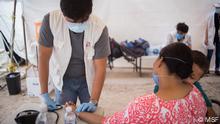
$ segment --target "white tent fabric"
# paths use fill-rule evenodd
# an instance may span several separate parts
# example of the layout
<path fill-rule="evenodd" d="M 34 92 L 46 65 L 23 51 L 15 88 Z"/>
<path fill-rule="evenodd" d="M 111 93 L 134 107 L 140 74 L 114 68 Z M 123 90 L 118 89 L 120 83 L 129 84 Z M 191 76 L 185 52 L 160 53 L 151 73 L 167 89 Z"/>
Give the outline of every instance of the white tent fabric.
<path fill-rule="evenodd" d="M 11 36 L 12 20 L 13 2 L 14 1 L 2 1 L 0 0 L 0 29 L 4 34 L 8 41 L 11 42 Z M 21 3 L 17 3 L 17 15 L 15 27 L 16 29 L 14 49 L 16 53 L 18 53 L 21 57 L 25 58 L 24 46 L 23 37 L 22 19 L 21 16 L 22 12 Z M 0 48 L 3 49 L 4 49 L 3 41 L 0 36 Z M 7 62 L 7 60 L 1 60 L 2 63 Z M 5 59 L 7 59 L 6 57 Z"/>
<path fill-rule="evenodd" d="M 175 30 L 175 27 L 178 22 L 184 22 L 189 25 L 190 29 L 189 32 L 192 36 L 193 48 L 195 49 L 199 49 L 204 38 L 204 30 L 207 16 L 213 11 L 212 4 L 217 1 L 203 0 L 186 0 L 182 1 L 178 0 L 144 0 L 119 0 L 121 1 L 115 0 L 95 0 L 94 12 L 105 21 L 109 28 L 111 36 L 116 37 L 119 41 L 127 39 L 131 39 L 132 40 L 141 37 L 148 39 L 150 43 L 155 44 L 160 44 L 164 42 L 168 33 L 173 30 Z"/>
<path fill-rule="evenodd" d="M 31 63 L 36 65 L 37 63 L 37 58 L 36 54 L 37 50 L 36 51 L 37 38 L 36 34 L 37 34 L 40 28 L 40 27 L 36 24 L 41 22 L 45 14 L 46 14 L 51 11 L 59 8 L 59 0 L 24 0 L 22 1 L 23 9 L 23 15 L 25 20 L 26 28 L 27 40 L 28 52 L 29 56 L 28 57 Z"/>
<path fill-rule="evenodd" d="M 175 29 L 176 24 L 179 22 L 184 22 L 190 26 L 189 32 L 192 36 L 192 43 L 193 49 L 199 49 L 205 51 L 202 48 L 202 43 L 204 40 L 205 27 L 207 22 L 208 15 L 213 11 L 214 11 L 213 4 L 220 0 L 93 0 L 94 4 L 93 13 L 100 17 L 107 25 L 109 29 L 110 36 L 115 38 L 118 41 L 129 40 L 133 40 L 141 37 L 149 41 L 153 45 L 160 45 L 164 43 L 166 39 L 167 34 Z M 23 14 L 25 18 L 26 24 L 27 41 L 29 58 L 32 63 L 36 64 L 35 56 L 36 52 L 31 46 L 32 43 L 36 42 L 35 22 L 38 22 L 42 20 L 44 15 L 50 11 L 55 9 L 59 9 L 59 0 L 22 0 L 23 8 Z M 4 14 L 0 9 L 0 17 Z M 21 42 L 23 38 L 23 35 L 20 35 Z M 21 31 L 18 27 L 17 32 Z M 2 5 L 0 4 L 0 5 L 2 9 Z M 2 23 L 0 20 L 0 24 Z"/>

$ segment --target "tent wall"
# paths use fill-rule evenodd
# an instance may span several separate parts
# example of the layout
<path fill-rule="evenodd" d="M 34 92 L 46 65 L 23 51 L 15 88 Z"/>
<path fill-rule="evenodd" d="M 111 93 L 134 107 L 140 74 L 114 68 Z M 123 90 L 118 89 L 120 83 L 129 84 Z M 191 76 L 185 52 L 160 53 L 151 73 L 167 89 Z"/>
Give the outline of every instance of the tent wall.
<path fill-rule="evenodd" d="M 45 14 L 46 14 L 51 11 L 56 9 L 59 8 L 59 0 L 24 0 L 22 1 L 23 9 L 23 15 L 25 20 L 26 28 L 27 42 L 27 46 L 29 46 L 28 50 L 29 58 L 30 62 L 36 65 L 37 64 L 37 60 L 36 51 L 37 53 L 36 46 L 37 42 L 39 33 L 38 32 L 40 28 L 40 24 Z"/>
<path fill-rule="evenodd" d="M 167 34 L 175 29 L 176 24 L 179 22 L 184 22 L 190 26 L 189 32 L 192 36 L 192 43 L 193 49 L 199 49 L 205 53 L 205 51 L 202 47 L 202 43 L 204 39 L 205 28 L 208 15 L 215 9 L 211 6 L 219 0 L 166 0 L 93 0 L 94 4 L 93 13 L 100 17 L 107 25 L 109 30 L 110 36 L 115 38 L 119 42 L 125 40 L 133 40 L 141 37 L 149 41 L 153 45 L 160 45 L 164 43 L 166 39 Z M 22 0 L 23 8 L 23 12 L 26 22 L 26 29 L 28 45 L 28 53 L 32 63 L 36 63 L 35 56 L 36 53 L 33 47 L 32 43 L 36 42 L 36 30 L 35 23 L 41 21 L 44 15 L 50 11 L 55 9 L 59 9 L 59 0 Z M 126 64 L 119 60 L 116 64 L 116 66 L 130 66 L 126 62 Z M 145 65 L 152 65 L 152 62 L 146 61 Z M 0 9 L 0 15 L 4 14 Z M 18 32 L 22 29 L 17 28 Z M 20 37 L 24 37 L 21 34 Z M 20 38 L 21 40 L 24 38 Z"/>
<path fill-rule="evenodd" d="M 9 42 L 11 42 L 11 35 L 12 21 L 13 5 L 13 1 L 0 1 L 0 29 L 4 34 L 8 41 Z M 19 3 L 21 2 L 17 3 L 16 16 L 17 14 L 16 20 L 15 27 L 16 25 L 15 40 L 14 49 L 16 53 L 18 53 L 21 57 L 25 58 L 25 52 L 23 38 L 22 20 L 21 17 L 22 12 L 21 3 Z M 3 41 L 0 35 L 0 49 L 4 49 Z M 0 60 L 2 63 L 7 62 L 7 60 Z M 3 59 L 7 59 L 7 56 L 6 58 Z"/>
<path fill-rule="evenodd" d="M 214 10 L 213 4 L 220 0 L 167 0 L 115 0 L 95 0 L 94 13 L 103 19 L 108 26 L 111 36 L 116 38 L 116 40 L 121 41 L 128 39 L 129 40 L 133 40 L 141 37 L 149 41 L 153 45 L 161 45 L 165 42 L 168 33 L 175 30 L 175 27 L 178 22 L 184 22 L 190 26 L 189 33 L 192 37 L 192 49 L 196 49 L 201 51 L 206 54 L 206 50 L 202 46 L 202 42 L 204 42 L 205 33 L 205 29 L 208 17 Z M 146 67 L 152 67 L 152 63 L 155 58 L 150 57 L 144 61 L 143 65 Z M 116 61 L 116 66 L 123 67 L 130 66 L 123 60 Z M 212 69 L 213 65 L 214 57 L 213 56 L 211 67 Z"/>

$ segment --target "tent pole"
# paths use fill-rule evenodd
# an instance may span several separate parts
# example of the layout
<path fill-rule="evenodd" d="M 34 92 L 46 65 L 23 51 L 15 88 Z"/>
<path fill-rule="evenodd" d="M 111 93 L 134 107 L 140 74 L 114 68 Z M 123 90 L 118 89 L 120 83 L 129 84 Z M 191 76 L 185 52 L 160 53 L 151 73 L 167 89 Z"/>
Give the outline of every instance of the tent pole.
<path fill-rule="evenodd" d="M 14 0 L 14 7 L 12 19 L 12 24 L 13 22 L 12 27 L 12 32 L 11 41 L 12 45 L 10 51 L 10 62 L 13 63 L 13 52 L 14 46 L 15 32 L 15 28 L 16 14 L 16 8 L 17 0 Z"/>
<path fill-rule="evenodd" d="M 27 49 L 26 36 L 25 24 L 25 20 L 23 15 L 22 15 L 23 29 L 24 45 L 25 45 L 25 55 L 26 59 L 25 57 L 26 61 L 26 65 L 28 65 L 29 61 L 28 63 L 28 56 Z"/>

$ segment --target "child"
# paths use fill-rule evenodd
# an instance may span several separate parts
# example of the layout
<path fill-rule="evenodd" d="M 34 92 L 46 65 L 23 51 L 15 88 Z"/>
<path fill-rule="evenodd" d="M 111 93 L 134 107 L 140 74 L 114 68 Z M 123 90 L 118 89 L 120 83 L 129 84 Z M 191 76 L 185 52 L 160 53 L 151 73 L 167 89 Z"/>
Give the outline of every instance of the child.
<path fill-rule="evenodd" d="M 198 82 L 203 76 L 205 74 L 209 71 L 209 63 L 206 57 L 202 52 L 195 50 L 193 50 L 192 53 L 194 63 L 193 66 L 193 74 L 191 76 L 191 81 L 188 81 L 192 83 L 194 82 L 194 84 L 199 90 L 203 96 L 204 99 L 206 103 L 207 109 L 207 116 L 210 117 L 216 117 L 216 115 L 213 109 L 212 108 L 212 104 L 210 100 L 208 98 L 199 82 Z"/>

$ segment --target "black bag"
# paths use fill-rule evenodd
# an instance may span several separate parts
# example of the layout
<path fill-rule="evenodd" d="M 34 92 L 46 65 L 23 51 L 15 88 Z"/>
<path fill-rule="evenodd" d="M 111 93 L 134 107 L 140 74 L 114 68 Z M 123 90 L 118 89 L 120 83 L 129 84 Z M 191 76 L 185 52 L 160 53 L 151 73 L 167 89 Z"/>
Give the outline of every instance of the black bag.
<path fill-rule="evenodd" d="M 35 122 L 39 113 L 39 111 L 33 110 L 24 110 L 26 111 L 19 112 L 16 117 L 15 120 L 17 124 L 35 124 Z"/>
<path fill-rule="evenodd" d="M 124 41 L 121 46 L 121 49 L 124 56 L 129 57 L 129 56 L 135 58 L 137 58 L 143 56 L 145 53 L 145 48 L 144 50 L 143 45 L 147 42 L 142 41 L 144 42 L 140 42 L 136 40 L 135 42 L 129 41 L 131 42 Z M 133 45 L 130 45 L 131 44 Z M 133 47 L 130 47 L 131 46 Z"/>
<path fill-rule="evenodd" d="M 125 46 L 123 46 L 121 47 L 123 52 L 124 56 L 132 56 L 130 57 L 137 58 L 143 56 L 145 53 L 144 49 L 139 47 L 132 48 L 128 48 Z"/>
<path fill-rule="evenodd" d="M 35 124 L 36 119 L 40 112 L 35 110 L 25 110 L 23 111 L 18 113 L 16 116 L 15 120 L 17 124 Z M 47 111 L 50 113 L 54 113 L 56 116 L 55 124 L 58 124 L 59 116 L 59 114 L 55 111 Z M 63 108 L 62 107 L 61 105 L 57 105 L 58 107 L 57 111 L 58 110 Z"/>
<path fill-rule="evenodd" d="M 139 39 L 134 41 L 134 44 L 137 44 L 134 46 L 139 47 L 143 47 L 141 48 L 146 49 L 150 47 L 150 46 L 149 42 L 141 38 L 139 38 Z"/>
<path fill-rule="evenodd" d="M 108 57 L 108 64 L 111 70 L 113 67 L 113 62 L 114 60 L 123 56 L 123 54 L 119 43 L 116 42 L 113 38 L 109 38 L 110 46 L 111 53 Z"/>
<path fill-rule="evenodd" d="M 148 52 L 148 51 L 150 47 L 150 46 L 149 42 L 141 38 L 139 38 L 139 39 L 134 41 L 134 43 L 136 47 L 136 48 L 140 48 L 144 49 L 144 54 L 145 56 L 149 55 Z"/>
<path fill-rule="evenodd" d="M 110 42 L 111 53 L 110 56 L 114 58 L 119 58 L 123 56 L 123 54 L 121 50 L 120 44 L 118 43 L 113 39 L 109 38 Z"/>

